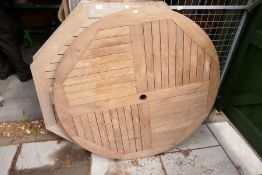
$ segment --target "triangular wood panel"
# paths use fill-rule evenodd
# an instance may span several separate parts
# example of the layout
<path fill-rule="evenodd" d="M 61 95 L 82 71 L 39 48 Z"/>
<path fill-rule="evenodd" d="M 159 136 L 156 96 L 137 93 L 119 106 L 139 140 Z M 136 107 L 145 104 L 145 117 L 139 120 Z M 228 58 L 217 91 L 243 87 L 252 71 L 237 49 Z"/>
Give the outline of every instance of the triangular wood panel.
<path fill-rule="evenodd" d="M 125 11 L 108 16 L 95 23 L 83 31 L 80 35 L 66 51 L 55 73 L 54 99 L 58 117 L 69 136 L 81 146 L 95 153 L 108 157 L 120 159 L 126 159 L 142 157 L 156 154 L 164 151 L 183 141 L 198 127 L 208 114 L 213 104 L 218 89 L 219 71 L 217 54 L 211 41 L 205 33 L 197 25 L 187 18 L 177 13 L 167 9 L 161 9 L 152 7 Z"/>

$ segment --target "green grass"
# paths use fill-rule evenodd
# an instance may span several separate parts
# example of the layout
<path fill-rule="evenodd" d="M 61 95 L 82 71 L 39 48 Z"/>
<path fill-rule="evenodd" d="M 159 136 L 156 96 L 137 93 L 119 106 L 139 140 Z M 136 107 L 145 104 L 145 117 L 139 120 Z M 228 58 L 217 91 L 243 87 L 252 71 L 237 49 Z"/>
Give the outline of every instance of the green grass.
<path fill-rule="evenodd" d="M 21 123 L 26 126 L 30 125 L 32 121 L 31 122 L 30 115 L 28 114 L 23 110 L 23 121 L 22 119 Z"/>

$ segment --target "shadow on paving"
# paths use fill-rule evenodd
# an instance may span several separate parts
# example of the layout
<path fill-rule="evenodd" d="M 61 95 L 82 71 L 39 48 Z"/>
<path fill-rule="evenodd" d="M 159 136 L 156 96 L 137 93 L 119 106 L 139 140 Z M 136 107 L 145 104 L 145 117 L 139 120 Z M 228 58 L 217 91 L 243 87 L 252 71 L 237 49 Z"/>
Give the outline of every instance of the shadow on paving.
<path fill-rule="evenodd" d="M 52 155 L 49 158 L 55 160 L 55 164 L 51 166 L 44 166 L 37 168 L 29 169 L 17 170 L 15 166 L 11 168 L 10 173 L 8 174 L 13 175 L 63 175 L 89 175 L 90 169 L 90 154 L 89 152 L 82 149 L 78 146 L 74 144 L 70 143 L 68 143 L 63 147 Z"/>

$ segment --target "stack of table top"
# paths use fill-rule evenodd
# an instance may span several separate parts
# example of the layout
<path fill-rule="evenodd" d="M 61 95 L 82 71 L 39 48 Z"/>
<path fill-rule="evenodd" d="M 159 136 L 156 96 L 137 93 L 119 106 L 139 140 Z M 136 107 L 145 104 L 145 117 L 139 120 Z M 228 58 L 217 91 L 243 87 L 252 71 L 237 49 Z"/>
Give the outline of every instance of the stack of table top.
<path fill-rule="evenodd" d="M 168 8 L 166 4 L 162 2 L 151 2 L 146 1 L 140 2 L 96 2 L 86 0 L 82 0 L 74 10 L 70 14 L 66 19 L 46 42 L 33 57 L 33 63 L 31 64 L 31 68 L 39 100 L 45 123 L 47 129 L 64 138 L 68 140 L 72 140 L 66 133 L 62 127 L 56 115 L 53 98 L 53 91 L 54 77 L 57 67 L 61 60 L 64 54 L 67 49 L 76 38 L 78 38 L 79 34 L 89 26 L 101 18 L 112 13 L 123 10 L 128 9 L 147 7 L 155 6 L 161 8 Z"/>
<path fill-rule="evenodd" d="M 217 55 L 212 42 L 200 27 L 187 18 L 169 9 L 161 3 L 157 2 L 153 3 L 143 3 L 137 6 L 142 8 L 134 8 L 109 15 L 113 10 L 107 13 L 103 4 L 94 4 L 88 7 L 90 9 L 89 18 L 96 18 L 100 16 L 106 16 L 93 24 L 94 20 L 74 18 L 73 12 L 65 22 L 72 21 L 71 25 L 62 26 L 63 33 L 57 29 L 53 40 L 51 37 L 36 55 L 32 67 L 37 90 L 41 106 L 46 122 L 56 122 L 49 129 L 55 126 L 55 131 L 72 140 L 89 151 L 111 158 L 128 159 L 148 156 L 163 152 L 184 140 L 198 127 L 208 114 L 214 102 L 218 87 L 219 77 L 219 65 Z M 66 36 L 66 32 L 73 32 L 68 29 L 78 19 L 88 27 L 80 27 L 79 33 L 72 39 L 68 39 L 61 44 L 59 40 Z M 130 5 L 123 5 L 123 9 L 130 8 Z M 83 9 L 77 8 L 81 13 L 87 6 Z M 62 128 L 57 122 L 62 123 Z M 99 11 L 94 13 L 94 9 Z"/>

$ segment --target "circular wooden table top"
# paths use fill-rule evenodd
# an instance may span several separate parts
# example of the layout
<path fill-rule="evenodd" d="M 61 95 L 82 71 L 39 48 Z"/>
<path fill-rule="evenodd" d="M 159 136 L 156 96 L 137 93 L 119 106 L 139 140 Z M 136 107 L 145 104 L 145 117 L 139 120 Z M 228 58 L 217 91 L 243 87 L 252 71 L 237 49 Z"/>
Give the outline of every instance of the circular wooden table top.
<path fill-rule="evenodd" d="M 55 75 L 54 96 L 55 106 L 59 120 L 67 133 L 77 144 L 90 151 L 103 156 L 118 159 L 130 159 L 148 156 L 160 153 L 169 149 L 184 140 L 199 127 L 210 111 L 217 93 L 219 82 L 219 63 L 215 49 L 210 39 L 201 28 L 192 21 L 182 15 L 165 8 L 152 8 L 147 8 L 123 11 L 104 18 L 84 30 L 68 49 L 65 53 Z"/>

